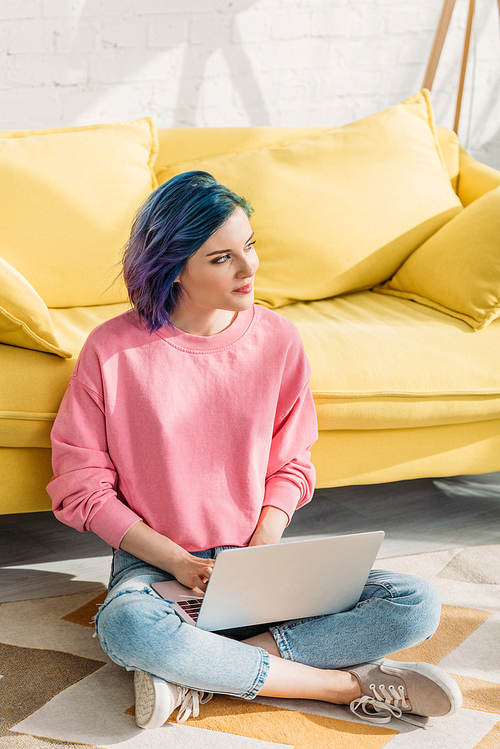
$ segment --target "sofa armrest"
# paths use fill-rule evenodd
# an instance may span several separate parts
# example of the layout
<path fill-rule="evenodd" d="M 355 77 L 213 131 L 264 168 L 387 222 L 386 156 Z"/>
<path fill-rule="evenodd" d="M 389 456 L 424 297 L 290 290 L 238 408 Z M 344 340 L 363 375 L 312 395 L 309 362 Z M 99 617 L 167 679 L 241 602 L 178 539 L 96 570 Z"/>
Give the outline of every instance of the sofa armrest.
<path fill-rule="evenodd" d="M 500 171 L 476 160 L 466 151 L 460 146 L 459 153 L 459 166 L 458 195 L 463 205 L 466 206 L 484 194 L 497 187 L 500 186 Z"/>

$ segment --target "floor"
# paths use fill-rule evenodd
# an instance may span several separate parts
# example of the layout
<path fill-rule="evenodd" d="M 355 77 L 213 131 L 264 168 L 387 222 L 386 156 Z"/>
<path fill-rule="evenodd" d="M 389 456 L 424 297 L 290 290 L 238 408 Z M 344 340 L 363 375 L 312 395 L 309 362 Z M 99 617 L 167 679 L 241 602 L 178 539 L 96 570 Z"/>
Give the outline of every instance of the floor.
<path fill-rule="evenodd" d="M 449 496 L 434 484 L 433 479 L 419 479 L 379 485 L 359 486 L 317 490 L 312 502 L 298 511 L 285 532 L 285 540 L 383 529 L 386 534 L 378 558 L 384 558 L 452 548 L 500 543 L 500 473 L 480 477 L 471 477 L 467 497 L 457 494 Z M 103 541 L 89 533 L 82 534 L 57 522 L 50 512 L 0 516 L 0 602 L 66 595 L 104 589 L 107 583 L 111 550 Z M 468 479 L 450 479 L 448 488 L 450 492 L 462 490 Z"/>

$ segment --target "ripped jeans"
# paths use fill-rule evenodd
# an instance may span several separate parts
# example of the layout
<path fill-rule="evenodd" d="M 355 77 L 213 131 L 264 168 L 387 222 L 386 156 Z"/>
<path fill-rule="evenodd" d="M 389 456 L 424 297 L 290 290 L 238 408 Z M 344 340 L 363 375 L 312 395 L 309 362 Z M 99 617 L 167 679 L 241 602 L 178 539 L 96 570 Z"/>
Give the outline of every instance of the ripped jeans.
<path fill-rule="evenodd" d="M 303 619 L 283 623 L 244 628 L 228 636 L 201 630 L 183 622 L 168 602 L 160 597 L 151 587 L 151 583 L 175 579 L 170 575 L 119 549 L 114 554 L 108 595 L 96 618 L 96 630 L 103 649 L 113 661 L 129 670 L 138 670 L 153 674 L 169 682 L 197 690 L 231 695 L 252 700 L 263 687 L 269 670 L 269 654 L 263 649 L 239 641 L 265 630 L 270 631 L 283 658 L 324 669 L 334 669 L 363 663 L 415 645 L 431 637 L 438 626 L 441 606 L 438 593 L 430 583 L 418 577 L 389 571 L 372 570 L 359 601 L 353 609 L 341 613 Z M 214 558 L 222 547 L 194 553 L 197 557 Z"/>

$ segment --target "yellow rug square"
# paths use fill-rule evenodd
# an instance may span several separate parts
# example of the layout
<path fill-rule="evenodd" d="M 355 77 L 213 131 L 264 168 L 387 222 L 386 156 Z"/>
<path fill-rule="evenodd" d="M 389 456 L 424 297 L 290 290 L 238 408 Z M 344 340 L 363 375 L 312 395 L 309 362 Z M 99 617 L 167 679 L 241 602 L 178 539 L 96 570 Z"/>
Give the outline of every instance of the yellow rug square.
<path fill-rule="evenodd" d="M 453 650 L 462 642 L 490 616 L 490 612 L 479 610 L 450 606 L 443 606 L 439 627 L 431 639 L 416 646 L 393 654 L 387 657 L 393 660 L 408 662 L 421 661 L 433 664 L 437 664 L 442 658 Z"/>
<path fill-rule="evenodd" d="M 500 684 L 480 680 L 465 676 L 459 675 L 451 674 L 460 687 L 463 697 L 463 708 L 477 710 L 494 713 L 500 713 Z"/>
<path fill-rule="evenodd" d="M 476 745 L 475 749 L 498 749 L 500 746 L 500 723 L 497 723 L 489 733 Z"/>
<path fill-rule="evenodd" d="M 62 617 L 63 620 L 84 626 L 93 627 L 94 625 L 94 618 L 98 612 L 100 605 L 102 605 L 107 595 L 107 591 L 103 591 L 99 595 L 76 610 Z"/>
<path fill-rule="evenodd" d="M 277 707 L 235 699 L 217 694 L 212 701 L 203 706 L 203 714 L 196 718 L 189 718 L 184 725 L 248 737 L 281 744 L 288 744 L 298 749 L 377 749 L 386 745 L 398 732 L 387 728 L 361 723 L 339 720 L 317 715 L 282 709 Z M 169 720 L 174 723 L 176 713 Z"/>

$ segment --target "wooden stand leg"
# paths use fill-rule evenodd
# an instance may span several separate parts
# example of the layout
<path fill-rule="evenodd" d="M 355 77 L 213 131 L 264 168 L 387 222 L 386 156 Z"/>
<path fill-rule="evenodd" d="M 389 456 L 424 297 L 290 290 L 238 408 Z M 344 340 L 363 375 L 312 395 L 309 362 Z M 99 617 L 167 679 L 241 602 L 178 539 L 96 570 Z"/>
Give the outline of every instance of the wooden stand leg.
<path fill-rule="evenodd" d="M 436 71 L 440 58 L 454 8 L 456 0 L 444 0 L 443 6 L 422 86 L 430 91 L 433 83 Z M 463 91 L 465 79 L 470 41 L 475 9 L 475 0 L 469 0 L 469 7 L 467 24 L 466 29 L 458 94 L 455 114 L 454 129 L 455 133 L 458 133 Z M 500 0 L 497 0 L 499 9 L 499 19 L 500 17 Z"/>
<path fill-rule="evenodd" d="M 422 88 L 426 88 L 430 91 L 432 86 L 446 36 L 456 0 L 444 0 L 443 7 L 436 32 L 423 83 Z M 498 1 L 500 8 L 500 0 Z"/>

